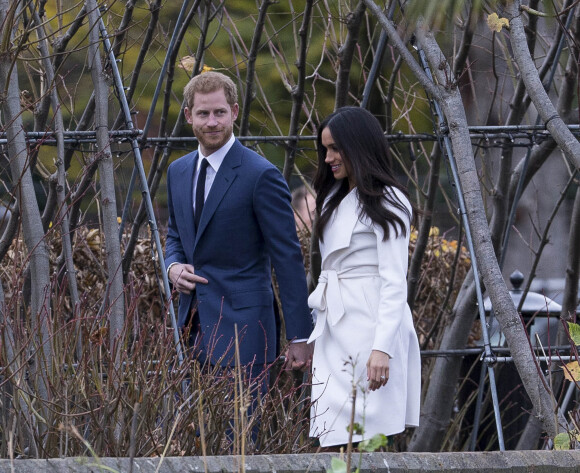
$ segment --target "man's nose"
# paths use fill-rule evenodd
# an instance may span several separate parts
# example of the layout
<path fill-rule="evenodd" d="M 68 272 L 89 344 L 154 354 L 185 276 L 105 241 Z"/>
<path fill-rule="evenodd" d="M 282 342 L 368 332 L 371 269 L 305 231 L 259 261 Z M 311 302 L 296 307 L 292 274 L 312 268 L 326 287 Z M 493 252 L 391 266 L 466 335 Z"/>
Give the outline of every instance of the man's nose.
<path fill-rule="evenodd" d="M 218 122 L 216 116 L 212 113 L 209 114 L 208 122 L 208 126 L 215 126 Z"/>

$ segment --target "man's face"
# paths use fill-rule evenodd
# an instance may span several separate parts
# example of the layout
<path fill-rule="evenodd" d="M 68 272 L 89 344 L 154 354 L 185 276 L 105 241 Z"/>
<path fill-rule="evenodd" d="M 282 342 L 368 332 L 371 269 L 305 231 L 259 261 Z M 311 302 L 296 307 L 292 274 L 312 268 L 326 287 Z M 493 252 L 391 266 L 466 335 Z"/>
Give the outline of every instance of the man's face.
<path fill-rule="evenodd" d="M 316 204 L 314 196 L 307 191 L 304 198 L 299 200 L 296 204 L 295 213 L 295 219 L 296 225 L 299 230 L 306 229 L 311 230 L 312 226 L 315 216 Z"/>
<path fill-rule="evenodd" d="M 223 89 L 221 89 L 205 94 L 199 93 L 195 93 L 194 98 L 194 103 L 191 109 L 186 107 L 184 111 L 187 122 L 192 125 L 193 132 L 200 144 L 201 151 L 205 157 L 216 151 L 228 141 L 233 132 L 233 125 L 238 115 L 239 108 L 237 103 L 231 107 L 228 103 Z"/>

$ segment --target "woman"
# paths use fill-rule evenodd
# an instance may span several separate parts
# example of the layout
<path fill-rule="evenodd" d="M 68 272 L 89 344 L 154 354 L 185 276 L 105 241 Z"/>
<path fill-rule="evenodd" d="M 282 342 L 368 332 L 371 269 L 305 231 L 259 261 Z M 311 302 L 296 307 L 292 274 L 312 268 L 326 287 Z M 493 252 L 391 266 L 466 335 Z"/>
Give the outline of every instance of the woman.
<path fill-rule="evenodd" d="M 318 129 L 318 169 L 313 183 L 317 196 L 316 203 L 319 216 L 315 230 L 319 236 L 322 265 L 318 286 L 308 299 L 317 323 L 308 342 L 314 342 L 311 436 L 318 437 L 322 447 L 346 444 L 349 440 L 353 394 L 356 388 L 354 420 L 363 430 L 354 429 L 353 443 L 380 434 L 389 435 L 401 432 L 408 426 L 417 426 L 419 421 L 421 369 L 419 347 L 410 309 L 407 304 L 406 278 L 411 215 L 412 210 L 404 188 L 396 179 L 389 159 L 388 146 L 379 122 L 369 111 L 355 107 L 343 107 L 327 117 Z"/>

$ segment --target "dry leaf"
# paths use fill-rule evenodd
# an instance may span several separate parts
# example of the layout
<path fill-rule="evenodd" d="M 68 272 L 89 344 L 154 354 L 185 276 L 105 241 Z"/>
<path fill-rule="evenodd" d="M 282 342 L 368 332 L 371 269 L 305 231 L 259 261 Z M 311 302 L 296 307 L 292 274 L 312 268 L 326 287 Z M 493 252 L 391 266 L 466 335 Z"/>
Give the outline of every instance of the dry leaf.
<path fill-rule="evenodd" d="M 184 70 L 190 74 L 192 74 L 196 63 L 196 59 L 192 56 L 183 56 L 179 62 L 178 67 Z M 209 66 L 204 65 L 201 71 L 201 73 L 207 72 L 215 69 Z"/>
<path fill-rule="evenodd" d="M 571 382 L 575 382 L 580 380 L 580 366 L 577 360 L 572 362 L 567 363 L 563 368 L 565 378 Z"/>

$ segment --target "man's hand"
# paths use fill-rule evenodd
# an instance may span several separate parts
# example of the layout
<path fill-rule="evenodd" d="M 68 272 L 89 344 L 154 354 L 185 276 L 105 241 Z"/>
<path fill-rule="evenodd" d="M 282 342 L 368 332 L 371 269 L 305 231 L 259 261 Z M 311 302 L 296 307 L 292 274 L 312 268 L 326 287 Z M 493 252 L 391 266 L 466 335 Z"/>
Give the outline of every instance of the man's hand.
<path fill-rule="evenodd" d="M 293 369 L 305 371 L 310 367 L 312 361 L 313 349 L 313 344 L 308 344 L 305 342 L 300 342 L 294 343 L 290 342 L 287 347 L 286 358 L 283 368 L 287 370 Z"/>
<path fill-rule="evenodd" d="M 388 354 L 378 350 L 372 350 L 371 354 L 367 362 L 367 379 L 369 383 L 369 390 L 374 391 L 387 384 L 389 377 L 389 363 L 390 357 Z"/>
<path fill-rule="evenodd" d="M 195 271 L 193 266 L 189 264 L 183 264 L 179 263 L 171 266 L 171 267 L 168 273 L 169 278 L 178 292 L 186 294 L 190 294 L 195 288 L 197 283 L 207 284 L 208 280 L 195 274 Z"/>

